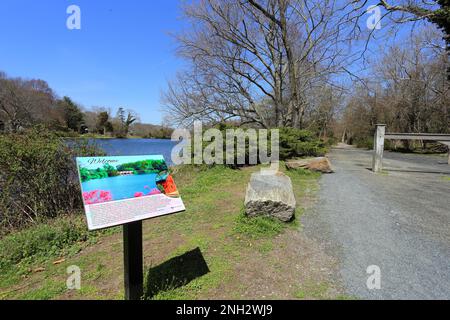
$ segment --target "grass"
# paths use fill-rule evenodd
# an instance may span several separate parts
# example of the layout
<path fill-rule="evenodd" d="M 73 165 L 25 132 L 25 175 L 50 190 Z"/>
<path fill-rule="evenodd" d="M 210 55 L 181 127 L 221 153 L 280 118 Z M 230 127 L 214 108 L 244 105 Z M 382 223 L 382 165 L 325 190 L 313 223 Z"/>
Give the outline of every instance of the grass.
<path fill-rule="evenodd" d="M 262 298 L 261 291 L 274 291 L 276 287 L 280 295 L 285 292 L 289 293 L 291 298 L 299 297 L 291 280 L 287 279 L 283 282 L 272 280 L 275 273 L 284 280 L 284 272 L 293 272 L 297 262 L 284 253 L 289 252 L 292 239 L 298 232 L 298 218 L 313 202 L 320 174 L 302 170 L 285 172 L 291 177 L 298 205 L 294 222 L 287 224 L 266 217 L 250 218 L 245 216 L 242 209 L 246 187 L 252 173 L 258 171 L 258 167 L 235 170 L 220 166 L 211 168 L 201 167 L 176 167 L 173 172 L 187 209 L 185 212 L 146 221 L 143 229 L 145 276 L 145 299 L 159 299 Z M 0 299 L 123 299 L 123 289 L 122 242 L 120 228 L 94 233 L 87 232 L 82 216 L 70 216 L 51 223 L 36 226 L 0 240 Z M 82 272 L 82 289 L 78 291 L 68 291 L 65 286 L 67 277 L 66 268 L 72 265 L 78 266 Z M 55 266 L 52 262 L 62 257 L 66 258 L 64 262 Z M 248 282 L 262 282 L 249 289 Z M 317 288 L 306 287 L 302 289 L 308 292 Z M 34 272 L 38 268 L 42 268 L 41 272 Z"/>
<path fill-rule="evenodd" d="M 64 216 L 45 223 L 41 223 L 19 232 L 9 234 L 0 240 L 0 270 L 8 272 L 9 269 L 20 270 L 30 266 L 38 261 L 65 256 L 72 256 L 82 250 L 83 247 L 90 245 L 95 244 L 100 236 L 110 234 L 118 231 L 118 229 L 114 228 L 98 232 L 88 232 L 85 221 L 83 216 L 79 214 L 80 215 Z"/>
<path fill-rule="evenodd" d="M 245 215 L 243 208 L 236 220 L 235 225 L 233 230 L 236 234 L 240 234 L 248 237 L 256 239 L 265 238 L 270 238 L 275 236 L 279 234 L 283 231 L 286 226 L 286 224 L 275 219 L 267 217 L 256 217 L 252 218 Z"/>
<path fill-rule="evenodd" d="M 450 177 L 448 176 L 443 176 L 442 179 L 448 181 L 450 181 Z"/>
<path fill-rule="evenodd" d="M 316 283 L 312 282 L 314 283 L 307 283 L 303 284 L 303 286 L 296 291 L 295 296 L 296 298 L 301 299 L 325 299 L 327 296 L 327 292 L 329 288 L 327 283 Z"/>

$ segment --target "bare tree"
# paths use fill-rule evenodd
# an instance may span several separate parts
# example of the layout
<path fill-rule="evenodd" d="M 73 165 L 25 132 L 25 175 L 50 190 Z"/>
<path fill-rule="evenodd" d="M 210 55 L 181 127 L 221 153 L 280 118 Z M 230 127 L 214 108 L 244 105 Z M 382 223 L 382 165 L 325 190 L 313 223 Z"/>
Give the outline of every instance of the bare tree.
<path fill-rule="evenodd" d="M 337 1 L 328 0 L 322 1 L 267 0 L 262 2 L 237 0 L 220 1 L 216 0 L 201 0 L 183 8 L 185 16 L 192 26 L 188 32 L 176 36 L 180 44 L 179 54 L 190 62 L 190 70 L 179 74 L 176 80 L 170 83 L 168 89 L 163 95 L 165 105 L 175 122 L 190 121 L 197 119 L 205 119 L 209 121 L 221 121 L 234 118 L 239 119 L 244 123 L 253 123 L 264 127 L 279 126 L 303 127 L 308 103 L 307 95 L 309 90 L 324 79 L 331 80 L 327 75 L 345 71 L 345 65 L 352 61 L 350 50 L 345 44 L 348 27 L 347 5 L 339 6 Z"/>
<path fill-rule="evenodd" d="M 448 65 L 448 58 L 443 48 L 434 44 L 442 41 L 440 33 L 432 29 L 419 29 L 417 34 L 412 39 L 389 47 L 384 55 L 372 67 L 372 79 L 365 79 L 364 85 L 358 85 L 349 98 L 343 121 L 348 132 L 348 137 L 361 141 L 367 140 L 371 141 L 372 130 L 377 122 L 382 122 L 387 124 L 391 131 L 404 132 L 421 132 L 444 133 L 450 132 L 450 92 L 445 71 Z M 407 148 L 411 147 L 407 141 L 402 144 Z"/>
<path fill-rule="evenodd" d="M 407 23 L 414 23 L 426 21 L 437 27 L 442 33 L 442 37 L 445 41 L 447 54 L 450 56 L 450 1 L 446 0 L 400 0 L 393 2 L 389 0 L 380 0 L 377 6 L 384 8 L 386 12 L 382 15 L 384 19 L 388 19 L 394 23 L 394 25 L 401 25 Z M 367 0 L 350 0 L 354 3 L 359 3 L 363 7 L 367 2 Z M 450 80 L 450 66 L 447 70 L 448 76 L 448 80 Z"/>
<path fill-rule="evenodd" d="M 27 127 L 36 123 L 43 123 L 50 124 L 54 122 L 62 123 L 62 116 L 57 107 L 55 95 L 46 82 L 41 80 L 24 80 L 20 78 L 7 78 L 4 73 L 0 78 L 0 118 L 5 125 L 5 129 L 12 131 L 16 131 L 22 128 Z"/>
<path fill-rule="evenodd" d="M 421 20 L 426 20 L 434 24 L 444 32 L 444 38 L 449 46 L 450 44 L 450 2 L 447 0 L 405 0 L 399 1 L 395 4 L 391 4 L 390 1 L 380 0 L 379 4 L 389 12 L 398 13 L 401 15 L 393 18 L 398 22 L 403 22 Z"/>

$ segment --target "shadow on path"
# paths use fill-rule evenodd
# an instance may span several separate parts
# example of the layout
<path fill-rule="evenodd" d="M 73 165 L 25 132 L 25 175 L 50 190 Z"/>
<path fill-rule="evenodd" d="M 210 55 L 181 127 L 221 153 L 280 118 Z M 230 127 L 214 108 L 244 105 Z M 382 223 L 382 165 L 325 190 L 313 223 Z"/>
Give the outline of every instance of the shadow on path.
<path fill-rule="evenodd" d="M 450 174 L 450 171 L 443 171 L 423 170 L 415 170 L 403 169 L 383 168 L 383 172 L 387 173 L 390 172 L 394 172 L 413 173 L 431 174 L 442 175 L 446 175 Z M 373 172 L 372 168 L 366 167 L 367 170 Z"/>

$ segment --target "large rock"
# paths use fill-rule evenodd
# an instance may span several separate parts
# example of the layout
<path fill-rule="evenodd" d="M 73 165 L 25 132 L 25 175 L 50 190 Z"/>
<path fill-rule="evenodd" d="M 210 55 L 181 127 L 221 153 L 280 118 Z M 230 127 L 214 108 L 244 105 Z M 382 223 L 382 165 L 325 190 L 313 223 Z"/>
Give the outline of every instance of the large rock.
<path fill-rule="evenodd" d="M 270 216 L 278 219 L 284 222 L 292 221 L 295 212 L 296 202 L 290 178 L 283 173 L 279 173 L 270 175 L 258 173 L 254 173 L 251 177 L 246 193 L 245 204 L 245 211 L 248 216 Z"/>
<path fill-rule="evenodd" d="M 286 163 L 286 167 L 291 170 L 298 169 L 300 168 L 307 169 L 318 172 L 327 173 L 333 173 L 333 170 L 332 170 L 330 161 L 325 157 L 319 157 L 317 158 L 306 159 L 292 160 L 288 160 Z"/>

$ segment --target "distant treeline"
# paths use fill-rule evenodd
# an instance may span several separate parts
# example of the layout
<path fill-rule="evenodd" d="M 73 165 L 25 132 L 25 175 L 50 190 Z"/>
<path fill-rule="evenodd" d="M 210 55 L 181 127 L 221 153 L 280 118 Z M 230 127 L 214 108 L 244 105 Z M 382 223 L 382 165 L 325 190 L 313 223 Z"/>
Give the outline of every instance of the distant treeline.
<path fill-rule="evenodd" d="M 121 107 L 117 111 L 114 115 L 109 107 L 94 107 L 86 109 L 76 103 L 69 97 L 59 98 L 44 80 L 32 79 L 12 78 L 0 71 L 0 132 L 17 132 L 38 125 L 43 125 L 55 132 L 59 132 L 64 136 L 77 136 L 81 134 L 89 134 L 103 136 L 125 138 L 129 136 L 148 138 L 170 138 L 172 129 L 163 126 L 140 123 L 139 115 L 133 110 Z"/>
<path fill-rule="evenodd" d="M 133 172 L 133 174 L 143 174 L 158 173 L 162 171 L 168 170 L 166 163 L 162 160 L 144 160 L 135 162 L 122 164 L 115 167 L 109 164 L 107 164 L 100 168 L 94 169 L 88 169 L 80 166 L 80 177 L 82 182 L 84 182 L 96 179 L 101 179 L 110 177 L 114 177 L 120 175 L 120 172 Z"/>

